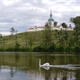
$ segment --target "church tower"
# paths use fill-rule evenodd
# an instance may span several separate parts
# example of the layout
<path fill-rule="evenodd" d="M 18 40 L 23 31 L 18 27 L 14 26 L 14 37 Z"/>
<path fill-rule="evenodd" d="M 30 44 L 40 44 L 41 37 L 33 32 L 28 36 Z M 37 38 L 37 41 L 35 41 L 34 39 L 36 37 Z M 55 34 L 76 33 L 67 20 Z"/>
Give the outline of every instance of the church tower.
<path fill-rule="evenodd" d="M 52 10 L 50 10 L 50 17 L 52 17 Z"/>
<path fill-rule="evenodd" d="M 50 12 L 50 18 L 48 20 L 48 25 L 51 27 L 55 26 L 54 25 L 54 20 L 52 16 L 53 16 L 52 13 L 52 9 Z"/>

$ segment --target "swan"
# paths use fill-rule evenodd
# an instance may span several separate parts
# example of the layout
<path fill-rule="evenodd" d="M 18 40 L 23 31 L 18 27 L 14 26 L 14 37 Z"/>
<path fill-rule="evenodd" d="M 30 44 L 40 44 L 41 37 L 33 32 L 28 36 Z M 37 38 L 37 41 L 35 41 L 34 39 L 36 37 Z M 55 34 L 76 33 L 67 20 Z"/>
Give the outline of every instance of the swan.
<path fill-rule="evenodd" d="M 45 63 L 41 65 L 41 59 L 39 59 L 39 67 L 41 67 L 47 70 L 48 70 L 52 67 L 53 68 L 59 68 L 70 69 L 74 70 L 75 69 L 80 69 L 80 67 L 76 67 L 73 65 L 68 64 L 66 65 L 50 65 L 49 63 Z M 79 64 L 78 66 L 80 66 Z"/>
<path fill-rule="evenodd" d="M 48 63 L 43 63 L 45 64 L 41 65 L 41 59 L 39 59 L 39 67 L 50 67 L 50 64 Z"/>

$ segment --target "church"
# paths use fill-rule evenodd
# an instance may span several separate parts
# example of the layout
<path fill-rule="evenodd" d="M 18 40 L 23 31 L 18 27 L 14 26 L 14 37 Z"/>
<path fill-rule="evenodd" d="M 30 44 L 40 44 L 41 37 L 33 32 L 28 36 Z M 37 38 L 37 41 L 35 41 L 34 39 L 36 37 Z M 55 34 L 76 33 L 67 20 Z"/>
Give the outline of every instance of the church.
<path fill-rule="evenodd" d="M 50 18 L 48 20 L 48 26 L 53 27 L 54 25 L 54 20 L 52 16 L 52 10 L 50 13 Z"/>
<path fill-rule="evenodd" d="M 56 25 L 55 27 L 54 22 L 55 22 L 53 18 L 52 11 L 50 11 L 50 16 L 47 22 L 49 24 L 47 25 L 51 27 L 51 30 L 73 30 L 71 23 L 68 27 L 67 25 L 67 28 L 63 28 L 63 26 L 61 25 Z M 45 27 L 43 26 L 34 26 L 27 29 L 28 33 L 30 31 L 38 31 L 45 30 Z"/>

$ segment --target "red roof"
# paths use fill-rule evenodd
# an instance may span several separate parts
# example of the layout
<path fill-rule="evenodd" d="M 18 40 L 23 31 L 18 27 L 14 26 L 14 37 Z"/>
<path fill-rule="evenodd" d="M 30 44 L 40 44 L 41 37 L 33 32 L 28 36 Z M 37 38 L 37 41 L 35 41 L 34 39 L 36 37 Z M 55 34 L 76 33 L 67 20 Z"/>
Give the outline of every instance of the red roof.
<path fill-rule="evenodd" d="M 28 30 L 33 30 L 33 28 L 29 28 Z"/>
<path fill-rule="evenodd" d="M 71 23 L 68 28 L 72 28 L 72 27 Z"/>

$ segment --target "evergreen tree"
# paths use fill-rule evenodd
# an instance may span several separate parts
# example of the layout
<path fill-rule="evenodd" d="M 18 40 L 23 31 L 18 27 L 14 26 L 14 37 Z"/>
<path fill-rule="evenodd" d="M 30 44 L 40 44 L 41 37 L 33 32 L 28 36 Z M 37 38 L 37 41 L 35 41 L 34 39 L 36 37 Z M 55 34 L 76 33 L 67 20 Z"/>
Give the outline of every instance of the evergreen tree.
<path fill-rule="evenodd" d="M 11 26 L 11 30 L 10 31 L 12 36 L 16 31 L 13 27 L 12 28 Z"/>
<path fill-rule="evenodd" d="M 67 24 L 65 23 L 60 24 L 64 27 L 62 28 L 67 28 Z"/>
<path fill-rule="evenodd" d="M 57 22 L 55 20 L 54 25 L 55 26 L 57 26 Z"/>
<path fill-rule="evenodd" d="M 71 20 L 75 25 L 74 32 L 73 37 L 74 35 L 74 43 L 75 49 L 76 51 L 80 51 L 80 16 L 78 16 L 74 18 L 71 18 Z"/>

